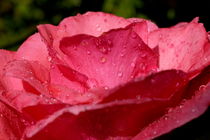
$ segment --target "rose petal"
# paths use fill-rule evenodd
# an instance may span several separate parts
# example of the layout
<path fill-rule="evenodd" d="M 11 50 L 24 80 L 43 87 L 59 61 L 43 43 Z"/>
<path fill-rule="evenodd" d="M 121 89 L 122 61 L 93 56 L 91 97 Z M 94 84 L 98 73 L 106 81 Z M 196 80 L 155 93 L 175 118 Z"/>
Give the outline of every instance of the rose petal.
<path fill-rule="evenodd" d="M 180 104 L 175 107 L 170 108 L 166 114 L 164 116 L 157 120 L 152 123 L 136 136 L 134 139 L 135 140 L 143 139 L 148 140 L 152 139 L 168 132 L 184 124 L 189 121 L 198 117 L 205 112 L 210 104 L 210 67 L 208 67 L 198 76 L 191 81 L 190 82 L 184 94 L 183 100 Z"/>
<path fill-rule="evenodd" d="M 50 66 L 49 61 L 48 52 L 47 48 L 45 44 L 41 39 L 40 34 L 37 33 L 31 36 L 21 45 L 16 54 L 16 59 L 21 60 L 25 59 L 26 60 L 33 61 L 37 61 L 41 64 L 46 67 L 48 67 Z"/>
<path fill-rule="evenodd" d="M 29 106 L 40 104 L 47 104 L 52 100 L 49 100 L 46 96 L 45 98 L 40 96 L 35 95 L 32 93 L 27 92 L 23 91 L 19 91 L 15 90 L 17 91 L 10 91 L 6 92 L 6 91 L 1 94 L 0 95 L 0 101 L 2 101 L 7 104 L 7 105 L 20 112 L 21 112 L 22 108 Z"/>
<path fill-rule="evenodd" d="M 110 92 L 108 95 L 102 102 L 107 102 L 117 100 L 123 100 L 133 98 L 143 98 L 148 97 L 152 99 L 167 100 L 171 100 L 172 97 L 176 96 L 184 96 L 177 93 L 179 92 L 185 87 L 188 81 L 188 78 L 186 74 L 181 71 L 171 70 L 169 71 L 164 71 L 154 74 L 151 75 L 143 79 L 136 80 L 126 84 L 124 86 L 120 86 L 114 89 L 109 91 Z M 180 97 L 178 98 L 180 101 Z"/>
<path fill-rule="evenodd" d="M 4 87 L 8 89 L 6 90 L 13 90 L 15 89 L 20 90 L 24 90 L 22 82 L 22 80 L 26 81 L 28 83 L 36 89 L 40 93 L 44 94 L 48 94 L 48 92 L 46 88 L 44 87 L 44 83 L 42 82 L 46 82 L 47 84 L 47 76 L 45 77 L 46 74 L 44 73 L 48 73 L 45 70 L 40 67 L 38 63 L 34 63 L 36 66 L 32 67 L 33 63 L 28 63 L 30 62 L 29 61 L 21 60 L 15 60 L 17 61 L 13 61 L 7 64 L 4 71 L 4 78 L 3 76 Z M 42 77 L 39 76 L 42 76 L 38 74 L 43 73 Z M 40 78 L 42 79 L 39 79 Z"/>
<path fill-rule="evenodd" d="M 149 35 L 149 46 L 152 48 L 158 46 L 160 55 L 159 66 L 161 70 L 172 69 L 178 69 L 187 72 L 198 70 L 200 70 L 209 64 L 210 64 L 210 46 L 207 38 L 207 34 L 205 29 L 201 23 L 197 23 L 197 19 L 196 19 L 191 22 L 187 24 L 187 23 L 169 28 L 164 28 L 157 30 L 153 32 Z"/>
<path fill-rule="evenodd" d="M 157 68 L 157 57 L 155 53 L 151 49 L 147 47 L 141 39 L 137 35 L 133 30 L 132 26 L 128 26 L 127 28 L 123 29 L 119 29 L 108 32 L 97 38 L 90 36 L 84 35 L 80 35 L 72 37 L 65 38 L 61 41 L 60 48 L 64 54 L 68 55 L 68 63 L 71 68 L 77 71 L 86 75 L 90 79 L 95 79 L 94 83 L 90 81 L 90 84 L 93 86 L 109 87 L 111 88 L 115 86 L 126 82 L 136 77 L 145 75 Z"/>
<path fill-rule="evenodd" d="M 14 59 L 15 52 L 4 50 L 0 50 L 0 61 L 1 59 L 0 64 L 0 77 L 2 77 L 2 73 L 3 69 L 6 64 Z"/>
<path fill-rule="evenodd" d="M 90 138 L 99 139 L 103 139 L 111 137 L 131 137 L 137 133 L 149 122 L 158 116 L 160 116 L 162 111 L 164 110 L 164 103 L 152 100 L 148 99 L 143 101 L 132 100 L 128 100 L 113 102 L 105 104 L 78 106 L 64 108 L 56 112 L 32 126 L 27 128 L 25 132 L 26 139 L 61 139 L 63 140 L 71 138 L 76 139 L 86 139 Z M 161 112 L 151 111 L 157 109 Z"/>
<path fill-rule="evenodd" d="M 137 23 L 137 27 L 133 30 L 141 37 L 143 37 L 143 41 L 147 44 L 147 34 L 152 31 L 158 28 L 157 27 L 156 25 L 150 21 L 144 19 L 140 19 L 140 18 L 134 20 L 130 19 L 126 19 L 109 14 L 101 12 L 88 12 L 82 15 L 78 14 L 78 15 L 73 17 L 69 17 L 65 19 L 57 26 L 49 25 L 51 24 L 39 25 L 38 28 L 39 32 L 49 48 L 48 48 L 50 52 L 53 57 L 59 57 L 63 59 L 61 60 L 65 60 L 65 57 L 59 48 L 60 41 L 65 37 L 67 37 L 82 34 L 90 35 L 95 36 L 99 36 L 103 33 L 113 29 L 117 29 L 126 27 L 127 26 L 132 23 Z M 143 23 L 139 25 L 136 21 L 140 22 L 144 22 Z M 138 29 L 142 29 L 141 31 Z"/>
<path fill-rule="evenodd" d="M 0 133 L 0 139 L 3 140 L 20 140 L 21 137 L 24 129 L 25 127 L 22 122 L 23 121 L 17 112 L 13 110 L 6 105 L 4 104 L 0 101 Z"/>
<path fill-rule="evenodd" d="M 36 125 L 32 126 L 26 130 L 26 134 L 29 139 L 41 139 L 45 138 L 56 139 L 58 138 L 63 139 L 67 139 L 70 137 L 76 139 L 86 139 L 90 137 L 94 139 L 98 139 L 115 138 L 119 137 L 126 138 L 134 136 L 140 131 L 149 123 L 155 120 L 161 116 L 165 111 L 167 106 L 171 106 L 178 103 L 168 97 L 173 95 L 166 95 L 167 90 L 170 94 L 173 89 L 178 88 L 173 92 L 177 92 L 176 93 L 182 89 L 180 85 L 184 84 L 183 79 L 187 77 L 184 73 L 175 71 L 167 71 L 165 72 L 159 73 L 156 75 L 152 75 L 148 78 L 143 80 L 143 82 L 138 82 L 138 87 L 147 88 L 156 88 L 155 85 L 161 87 L 160 94 L 153 97 L 150 92 L 146 93 L 142 92 L 138 89 L 140 91 L 137 95 L 144 96 L 143 98 L 138 98 L 136 93 L 134 96 L 128 94 L 127 93 L 128 97 L 118 99 L 118 98 L 111 99 L 105 103 L 98 104 L 92 105 L 76 106 L 64 108 L 55 112 L 39 121 Z M 39 109 L 35 106 L 26 109 L 29 116 L 34 116 L 29 112 L 35 112 L 32 110 L 42 110 L 42 108 Z M 166 81 L 162 84 L 158 84 L 161 79 Z M 38 114 L 42 114 L 46 111 L 38 111 Z M 58 128 L 58 126 L 60 131 L 54 132 L 57 131 L 53 128 Z M 151 82 L 152 78 L 156 83 Z M 177 84 L 178 80 L 180 82 L 178 87 Z M 122 94 L 127 91 L 121 91 Z M 64 136 L 63 135 L 64 133 L 69 134 Z M 171 75 L 173 77 L 168 80 Z M 65 121 L 65 125 L 60 125 L 64 123 Z M 38 115 L 41 116 L 47 116 L 45 115 Z M 172 102 L 167 102 L 170 100 Z M 171 90 L 169 91 L 169 87 Z M 131 94 L 132 92 L 128 92 Z"/>
<path fill-rule="evenodd" d="M 210 96 L 209 98 L 210 90 L 210 84 L 208 84 L 208 86 L 204 89 L 199 91 L 196 96 L 191 99 L 192 100 L 185 101 L 180 104 L 180 106 L 173 108 L 165 115 L 158 120 L 151 124 L 133 139 L 134 140 L 144 139 L 145 140 L 149 140 L 164 134 L 184 124 L 189 121 L 198 117 L 206 111 L 210 102 Z"/>

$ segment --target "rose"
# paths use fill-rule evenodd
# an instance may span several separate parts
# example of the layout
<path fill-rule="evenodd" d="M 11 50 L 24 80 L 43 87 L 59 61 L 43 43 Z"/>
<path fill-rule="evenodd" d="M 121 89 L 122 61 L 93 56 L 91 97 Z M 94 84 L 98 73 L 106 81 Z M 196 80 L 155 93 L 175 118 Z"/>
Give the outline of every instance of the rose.
<path fill-rule="evenodd" d="M 169 28 L 158 28 L 155 24 L 148 20 L 136 18 L 126 19 L 100 12 L 89 12 L 85 14 L 64 19 L 58 26 L 48 25 L 38 25 L 39 33 L 34 34 L 25 41 L 16 52 L 0 50 L 0 139 L 9 140 L 17 140 L 21 139 L 36 140 L 67 140 L 71 139 L 78 140 L 82 139 L 100 140 L 104 139 L 108 140 L 112 139 L 117 140 L 145 140 L 155 138 L 176 128 L 201 115 L 208 107 L 210 100 L 209 66 L 210 62 L 210 46 L 208 34 L 202 24 L 198 22 L 198 17 L 189 23 L 181 23 Z"/>

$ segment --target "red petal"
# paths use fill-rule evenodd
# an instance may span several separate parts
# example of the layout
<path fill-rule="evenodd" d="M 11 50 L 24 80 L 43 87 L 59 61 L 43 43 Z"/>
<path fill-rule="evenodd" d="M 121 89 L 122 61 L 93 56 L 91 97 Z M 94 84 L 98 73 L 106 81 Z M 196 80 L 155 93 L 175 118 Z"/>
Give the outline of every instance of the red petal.
<path fill-rule="evenodd" d="M 136 98 L 148 98 L 162 100 L 169 100 L 173 97 L 174 99 L 174 96 L 180 96 L 180 94 L 178 94 L 182 88 L 186 86 L 186 84 L 188 81 L 186 74 L 180 71 L 171 70 L 169 71 L 163 71 L 149 76 L 143 79 L 136 80 L 132 82 L 128 83 L 123 86 L 120 86 L 114 89 L 109 91 L 110 92 L 108 96 L 104 100 L 103 98 L 103 102 L 107 102 L 116 100 L 120 100 Z"/>
<path fill-rule="evenodd" d="M 206 111 L 210 103 L 210 84 L 208 84 L 206 88 L 199 91 L 196 94 L 192 99 L 184 101 L 178 106 L 174 108 L 171 108 L 167 114 L 162 117 L 158 120 L 151 124 L 134 138 L 133 140 L 138 140 L 140 139 L 149 140 L 166 133 L 184 124 L 189 121 L 198 117 Z"/>
<path fill-rule="evenodd" d="M 150 123 L 158 118 L 163 115 L 167 107 L 176 104 L 175 100 L 171 99 L 169 93 L 173 94 L 177 93 L 182 89 L 184 82 L 183 82 L 186 77 L 183 72 L 170 71 L 166 71 L 149 77 L 143 80 L 143 82 L 138 82 L 138 95 L 143 96 L 143 98 L 138 98 L 135 89 L 133 90 L 134 92 L 121 91 L 123 97 L 123 92 L 127 92 L 128 97 L 122 98 L 112 98 L 110 102 L 93 105 L 76 106 L 64 108 L 53 113 L 47 117 L 41 120 L 34 125 L 28 128 L 25 133 L 28 139 L 57 139 L 59 138 L 64 140 L 69 138 L 78 139 L 78 140 L 91 138 L 96 139 L 102 139 L 111 138 L 115 139 L 120 138 L 129 139 L 134 136 Z M 29 116 L 34 116 L 29 112 L 39 112 L 40 116 L 47 116 L 42 113 L 42 108 L 43 107 L 39 108 L 35 106 L 27 108 L 27 112 Z M 155 92 L 158 88 L 154 86 L 159 86 L 160 90 L 159 95 L 152 96 Z M 144 94 L 144 89 L 150 89 L 152 93 L 148 92 Z M 157 84 L 161 82 L 158 80 L 162 80 L 166 83 Z M 152 77 L 156 81 L 151 83 Z M 172 98 L 178 98 L 175 96 L 181 96 L 177 94 Z M 180 82 L 178 87 L 177 82 Z M 171 79 L 167 79 L 171 76 Z"/>
<path fill-rule="evenodd" d="M 23 125 L 23 121 L 25 121 L 21 119 L 18 113 L 7 106 L 0 101 L 0 133 L 0 139 L 3 140 L 20 140 L 24 129 L 26 127 Z"/>
<path fill-rule="evenodd" d="M 37 33 L 30 37 L 21 45 L 16 54 L 16 59 L 23 60 L 23 59 L 31 61 L 37 61 L 41 64 L 46 67 L 50 67 L 48 53 L 47 48 L 43 41 L 41 39 L 40 35 Z"/>
<path fill-rule="evenodd" d="M 98 82 L 92 84 L 96 86 L 106 87 L 106 86 L 111 88 L 115 86 L 126 82 L 138 76 L 142 76 L 147 74 L 153 70 L 157 69 L 157 57 L 153 51 L 145 45 L 143 41 L 137 35 L 133 30 L 132 26 L 128 26 L 127 28 L 114 30 L 104 34 L 98 38 L 90 36 L 84 35 L 80 35 L 72 37 L 65 38 L 61 41 L 60 48 L 68 57 L 68 63 L 71 68 L 77 71 L 86 75 L 89 79 L 93 79 Z"/>
<path fill-rule="evenodd" d="M 183 100 L 180 104 L 176 105 L 176 107 L 171 107 L 166 114 L 159 119 L 153 122 L 135 137 L 134 140 L 145 139 L 145 140 L 149 140 L 166 133 L 184 124 L 189 121 L 198 117 L 205 112 L 210 104 L 210 67 L 208 67 L 198 76 L 193 79 L 189 84 L 187 88 L 183 94 L 184 95 Z"/>
<path fill-rule="evenodd" d="M 137 133 L 147 124 L 156 117 L 161 115 L 163 110 L 164 105 L 165 104 L 157 101 L 151 101 L 150 99 L 143 101 L 132 100 L 128 100 L 113 102 L 105 104 L 78 106 L 64 108 L 54 113 L 45 119 L 38 122 L 34 125 L 27 128 L 25 134 L 27 139 L 33 139 L 31 140 L 40 139 L 59 139 L 66 140 L 70 138 L 79 140 L 91 138 L 99 139 L 114 138 L 119 137 L 130 138 Z M 153 111 L 158 109 L 159 112 Z"/>
<path fill-rule="evenodd" d="M 205 29 L 201 23 L 197 23 L 197 19 L 196 19 L 191 22 L 187 24 L 188 23 L 186 23 L 169 28 L 164 28 L 157 30 L 153 32 L 149 35 L 149 46 L 153 48 L 157 46 L 159 47 L 159 51 L 160 55 L 159 65 L 161 70 L 172 69 L 177 69 L 182 70 L 186 72 L 197 70 L 199 70 L 210 64 L 210 46 L 207 38 L 207 34 Z"/>

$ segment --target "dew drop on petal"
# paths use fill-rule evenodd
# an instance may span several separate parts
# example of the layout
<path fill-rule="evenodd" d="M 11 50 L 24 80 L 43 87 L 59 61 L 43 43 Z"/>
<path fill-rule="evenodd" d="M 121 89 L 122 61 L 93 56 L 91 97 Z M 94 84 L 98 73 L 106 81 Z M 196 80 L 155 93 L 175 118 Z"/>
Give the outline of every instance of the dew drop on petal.
<path fill-rule="evenodd" d="M 52 61 L 52 57 L 50 56 L 48 56 L 47 59 L 49 62 Z"/>
<path fill-rule="evenodd" d="M 135 67 L 135 63 L 133 61 L 131 64 L 131 67 Z"/>
<path fill-rule="evenodd" d="M 140 97 L 142 96 L 138 95 L 135 97 L 139 100 L 142 98 Z"/>
<path fill-rule="evenodd" d="M 131 35 L 131 36 L 134 40 L 137 36 L 137 35 L 134 31 Z"/>
<path fill-rule="evenodd" d="M 196 109 L 195 109 L 190 110 L 194 113 L 195 111 L 196 113 Z"/>
<path fill-rule="evenodd" d="M 122 77 L 123 75 L 123 73 L 122 72 L 118 72 L 118 77 Z"/>
<path fill-rule="evenodd" d="M 110 88 L 107 86 L 105 86 L 104 89 L 107 90 Z"/>
<path fill-rule="evenodd" d="M 110 41 L 108 38 L 107 43 L 108 45 L 112 45 L 111 39 Z"/>
<path fill-rule="evenodd" d="M 106 63 L 107 59 L 105 57 L 101 57 L 100 60 L 101 63 Z"/>
<path fill-rule="evenodd" d="M 90 55 L 92 53 L 89 51 L 87 51 L 87 54 Z"/>
<path fill-rule="evenodd" d="M 207 87 L 205 85 L 201 85 L 199 88 L 199 90 L 203 90 Z"/>

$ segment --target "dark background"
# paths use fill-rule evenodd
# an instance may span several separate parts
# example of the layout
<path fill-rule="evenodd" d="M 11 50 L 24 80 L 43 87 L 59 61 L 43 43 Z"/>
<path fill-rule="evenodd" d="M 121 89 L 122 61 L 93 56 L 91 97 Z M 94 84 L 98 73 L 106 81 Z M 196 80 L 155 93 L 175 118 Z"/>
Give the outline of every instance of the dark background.
<path fill-rule="evenodd" d="M 166 27 L 171 26 L 179 22 L 184 21 L 191 21 L 195 17 L 200 17 L 200 22 L 204 23 L 204 25 L 209 32 L 210 30 L 210 0 L 199 0 L 195 1 L 189 0 L 0 0 L 0 48 L 12 50 L 16 50 L 23 42 L 24 40 L 36 31 L 36 25 L 46 23 L 54 24 L 58 24 L 62 19 L 66 17 L 75 15 L 78 13 L 84 13 L 88 11 L 102 11 L 112 13 L 119 16 L 128 17 L 140 17 L 149 19 L 153 21 L 160 27 Z M 177 129 L 168 134 L 164 135 L 156 140 L 210 140 L 210 108 L 204 115 Z"/>

